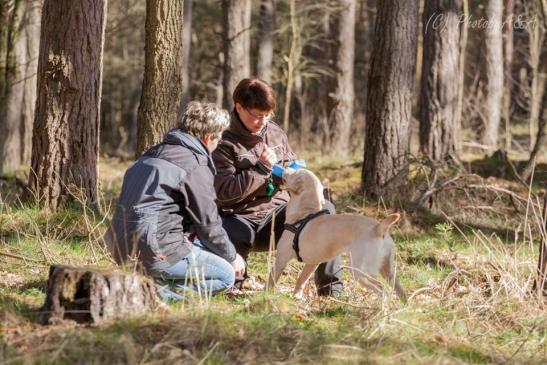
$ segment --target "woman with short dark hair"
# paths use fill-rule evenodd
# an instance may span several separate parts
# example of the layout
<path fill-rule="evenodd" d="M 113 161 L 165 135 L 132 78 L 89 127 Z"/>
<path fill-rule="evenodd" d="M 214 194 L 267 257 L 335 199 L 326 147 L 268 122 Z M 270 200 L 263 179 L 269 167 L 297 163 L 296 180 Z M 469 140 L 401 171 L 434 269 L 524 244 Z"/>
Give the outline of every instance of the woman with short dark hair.
<path fill-rule="evenodd" d="M 215 186 L 223 217 L 223 225 L 239 253 L 246 259 L 251 250 L 267 250 L 269 246 L 272 218 L 275 213 L 275 242 L 279 240 L 284 228 L 285 210 L 290 195 L 279 189 L 281 181 L 271 174 L 273 164 L 287 165 L 297 157 L 289 145 L 287 136 L 279 126 L 273 122 L 274 112 L 276 106 L 275 93 L 269 84 L 259 79 L 250 78 L 241 80 L 233 93 L 234 109 L 231 114 L 230 126 L 223 134 L 217 149 L 212 153 L 217 171 L 215 178 Z M 340 265 L 341 261 L 339 257 L 332 261 L 320 265 L 315 274 L 315 281 L 320 295 L 338 294 L 342 287 Z M 325 207 L 334 213 L 334 206 L 328 201 Z"/>

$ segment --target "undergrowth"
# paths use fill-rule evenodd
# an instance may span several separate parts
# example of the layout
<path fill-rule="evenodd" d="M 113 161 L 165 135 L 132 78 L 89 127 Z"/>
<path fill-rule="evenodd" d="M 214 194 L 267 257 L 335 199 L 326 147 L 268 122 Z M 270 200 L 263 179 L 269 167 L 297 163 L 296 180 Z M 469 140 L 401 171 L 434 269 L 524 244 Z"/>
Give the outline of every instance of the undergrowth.
<path fill-rule="evenodd" d="M 462 177 L 454 188 L 439 192 L 419 207 L 412 203 L 430 187 L 424 175 L 416 174 L 408 185 L 415 184 L 413 193 L 391 201 L 368 201 L 359 194 L 360 164 L 351 160 L 344 164 L 316 161 L 313 167 L 333 191 L 332 199 L 341 212 L 381 217 L 395 210 L 403 212 L 403 219 L 391 233 L 397 245 L 397 272 L 410 300 L 406 305 L 398 302 L 388 288 L 381 299 L 354 284 L 346 269 L 344 293 L 338 298 L 317 298 L 312 282 L 306 288 L 307 300 L 294 300 L 289 294 L 302 265 L 294 261 L 288 266 L 275 293 L 256 292 L 239 295 L 220 295 L 207 302 L 195 296 L 169 307 L 169 312 L 118 320 L 99 326 L 83 326 L 68 322 L 57 325 L 41 325 L 37 319 L 45 297 L 45 288 L 50 263 L 112 267 L 112 262 L 101 241 L 110 212 L 100 215 L 78 203 L 57 212 L 14 202 L 0 204 L 0 313 L 2 320 L 0 363 L 75 364 L 119 364 L 326 363 L 380 363 L 384 364 L 465 363 L 512 363 L 541 364 L 547 362 L 547 318 L 544 299 L 530 291 L 536 274 L 540 229 L 537 203 L 529 193 L 541 194 L 537 185 L 529 189 L 513 181 L 498 178 L 485 180 L 477 175 Z M 103 185 L 109 207 L 119 189 L 122 167 L 108 165 L 101 168 L 109 174 Z M 256 253 L 250 257 L 249 270 L 260 282 L 267 277 L 267 253 Z M 469 188 L 470 184 L 488 185 L 489 188 Z M 455 176 L 450 172 L 439 181 Z M 513 196 L 492 186 L 512 192 Z"/>

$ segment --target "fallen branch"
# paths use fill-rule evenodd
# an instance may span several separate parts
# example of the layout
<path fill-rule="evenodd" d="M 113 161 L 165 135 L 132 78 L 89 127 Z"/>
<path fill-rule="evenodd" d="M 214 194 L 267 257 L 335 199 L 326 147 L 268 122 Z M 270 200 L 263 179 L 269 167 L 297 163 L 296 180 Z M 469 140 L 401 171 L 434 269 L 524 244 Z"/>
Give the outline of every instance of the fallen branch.
<path fill-rule="evenodd" d="M 45 264 L 45 262 L 40 260 L 29 258 L 19 255 L 9 253 L 0 251 L 0 256 L 4 256 L 12 258 L 19 259 L 24 261 L 28 261 L 38 263 Z"/>
<path fill-rule="evenodd" d="M 482 189 L 490 190 L 492 191 L 504 193 L 510 196 L 511 197 L 524 202 L 528 202 L 528 199 L 517 194 L 510 190 L 495 185 L 483 184 L 472 184 L 468 186 L 469 188 Z M 540 208 L 539 205 L 535 204 L 532 200 L 530 200 L 530 204 L 537 208 Z"/>

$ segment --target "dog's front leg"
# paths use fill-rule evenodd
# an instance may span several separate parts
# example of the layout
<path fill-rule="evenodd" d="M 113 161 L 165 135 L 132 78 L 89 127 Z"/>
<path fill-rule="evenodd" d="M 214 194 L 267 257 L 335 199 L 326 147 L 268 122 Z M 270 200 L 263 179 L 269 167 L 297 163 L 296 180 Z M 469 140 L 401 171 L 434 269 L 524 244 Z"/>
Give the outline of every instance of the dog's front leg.
<path fill-rule="evenodd" d="M 300 275 L 297 280 L 294 291 L 294 296 L 299 299 L 302 299 L 303 297 L 302 291 L 305 284 L 311 275 L 317 268 L 320 264 L 305 264 L 305 265 Z"/>
<path fill-rule="evenodd" d="M 285 231 L 280 238 L 277 247 L 277 251 L 275 263 L 273 269 L 270 273 L 269 277 L 268 288 L 274 288 L 274 287 L 287 264 L 293 256 L 294 254 L 292 247 L 292 241 L 294 234 L 290 232 Z"/>

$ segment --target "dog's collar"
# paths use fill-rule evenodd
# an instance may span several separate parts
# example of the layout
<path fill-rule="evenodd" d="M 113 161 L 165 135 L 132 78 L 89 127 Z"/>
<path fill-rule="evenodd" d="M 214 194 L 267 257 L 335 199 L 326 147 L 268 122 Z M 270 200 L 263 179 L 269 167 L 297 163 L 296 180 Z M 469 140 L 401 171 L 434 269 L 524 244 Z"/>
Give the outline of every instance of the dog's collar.
<path fill-rule="evenodd" d="M 330 214 L 329 209 L 324 209 L 314 213 L 310 214 L 306 216 L 302 219 L 292 224 L 284 223 L 284 229 L 294 233 L 293 244 L 293 249 L 295 252 L 297 259 L 301 262 L 303 261 L 299 253 L 299 236 L 301 232 L 307 223 L 313 219 L 319 216 L 326 214 Z"/>

